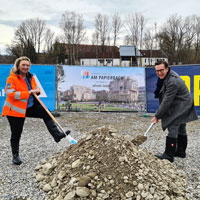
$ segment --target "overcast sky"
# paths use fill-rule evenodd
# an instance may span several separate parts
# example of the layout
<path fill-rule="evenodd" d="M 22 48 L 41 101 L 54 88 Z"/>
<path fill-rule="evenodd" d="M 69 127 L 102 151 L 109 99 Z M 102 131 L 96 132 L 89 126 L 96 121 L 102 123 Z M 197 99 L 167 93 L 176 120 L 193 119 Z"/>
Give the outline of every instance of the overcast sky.
<path fill-rule="evenodd" d="M 5 53 L 5 47 L 7 44 L 11 44 L 12 38 L 13 40 L 15 30 L 21 23 L 24 20 L 32 18 L 39 18 L 45 20 L 47 24 L 57 33 L 60 31 L 58 25 L 62 15 L 66 11 L 74 11 L 79 14 L 83 14 L 85 25 L 89 30 L 94 29 L 94 19 L 97 13 L 106 14 L 111 17 L 114 13 L 118 12 L 123 19 L 129 14 L 137 12 L 142 13 L 145 18 L 148 19 L 148 24 L 153 24 L 157 21 L 158 25 L 163 23 L 167 20 L 170 15 L 177 14 L 184 17 L 196 14 L 196 15 L 200 16 L 200 0 L 0 0 L 0 53 L 3 54 Z"/>

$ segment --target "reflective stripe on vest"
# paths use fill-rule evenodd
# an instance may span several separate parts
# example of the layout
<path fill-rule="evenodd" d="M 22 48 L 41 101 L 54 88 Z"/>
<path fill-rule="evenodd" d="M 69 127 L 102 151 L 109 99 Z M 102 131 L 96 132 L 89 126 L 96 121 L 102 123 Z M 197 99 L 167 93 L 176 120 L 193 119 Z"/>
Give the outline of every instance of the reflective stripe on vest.
<path fill-rule="evenodd" d="M 15 89 L 7 89 L 6 92 L 6 94 L 12 93 L 16 91 Z"/>
<path fill-rule="evenodd" d="M 26 109 L 24 109 L 17 107 L 13 105 L 12 107 L 12 111 L 13 110 L 22 114 L 25 114 Z"/>
<path fill-rule="evenodd" d="M 28 100 L 26 99 L 19 99 L 19 101 L 26 103 L 27 103 Z"/>
<path fill-rule="evenodd" d="M 4 106 L 9 106 L 7 107 L 11 108 L 11 103 L 10 103 L 7 101 L 6 100 Z"/>
<path fill-rule="evenodd" d="M 20 96 L 21 92 L 16 92 L 15 95 L 15 99 L 20 99 Z"/>
<path fill-rule="evenodd" d="M 11 102 L 10 104 L 7 100 L 4 105 L 4 106 L 8 106 L 10 109 L 12 106 L 12 110 L 13 110 L 22 114 L 25 114 L 26 109 L 24 109 L 17 107 L 13 105 L 11 105 Z"/>

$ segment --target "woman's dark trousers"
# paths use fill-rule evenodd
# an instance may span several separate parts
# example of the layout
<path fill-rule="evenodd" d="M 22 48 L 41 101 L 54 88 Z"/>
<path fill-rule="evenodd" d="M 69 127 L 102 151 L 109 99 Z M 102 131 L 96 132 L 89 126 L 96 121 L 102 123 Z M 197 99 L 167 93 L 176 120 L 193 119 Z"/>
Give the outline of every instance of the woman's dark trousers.
<path fill-rule="evenodd" d="M 17 117 L 7 116 L 8 121 L 10 125 L 11 131 L 11 137 L 10 141 L 13 157 L 13 163 L 18 165 L 21 164 L 21 161 L 19 157 L 19 146 L 22 130 L 23 132 L 23 127 L 25 119 L 26 118 Z M 40 104 L 36 103 L 32 106 L 33 107 L 27 108 L 26 117 L 39 118 L 43 119 L 44 122 L 48 130 L 53 137 L 55 141 L 55 142 L 59 142 L 61 139 L 65 137 L 65 134 L 60 132 L 54 122 L 50 117 L 45 110 Z"/>

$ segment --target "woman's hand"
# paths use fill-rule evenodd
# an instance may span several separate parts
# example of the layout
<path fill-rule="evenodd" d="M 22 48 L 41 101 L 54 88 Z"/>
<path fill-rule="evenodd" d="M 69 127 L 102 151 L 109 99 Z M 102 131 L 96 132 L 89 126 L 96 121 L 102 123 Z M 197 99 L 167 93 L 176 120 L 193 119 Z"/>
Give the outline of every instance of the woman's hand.
<path fill-rule="evenodd" d="M 151 121 L 154 123 L 158 123 L 158 120 L 155 116 Z"/>
<path fill-rule="evenodd" d="M 31 89 L 29 92 L 29 94 L 36 94 L 40 92 L 39 89 Z"/>

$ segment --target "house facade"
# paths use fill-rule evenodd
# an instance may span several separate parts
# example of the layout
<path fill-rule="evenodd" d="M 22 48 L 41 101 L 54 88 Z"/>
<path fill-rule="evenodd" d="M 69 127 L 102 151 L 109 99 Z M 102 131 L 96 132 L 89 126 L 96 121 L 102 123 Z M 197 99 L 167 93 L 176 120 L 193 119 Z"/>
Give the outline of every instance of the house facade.
<path fill-rule="evenodd" d="M 157 61 L 160 60 L 164 60 L 168 62 L 168 59 L 166 54 L 161 50 L 138 50 L 135 46 L 127 45 L 120 46 L 119 48 L 116 46 L 111 46 L 89 45 L 82 45 L 84 44 L 77 45 L 73 47 L 73 51 L 71 46 L 66 44 L 65 46 L 66 50 L 67 59 L 66 60 L 66 64 L 69 63 L 70 58 L 72 61 L 73 59 L 73 63 L 77 65 L 86 66 L 122 66 L 126 67 L 133 66 L 141 66 L 143 67 L 154 66 Z"/>
<path fill-rule="evenodd" d="M 168 62 L 168 58 L 166 54 L 161 50 L 140 50 L 141 54 L 142 54 L 141 59 L 141 66 L 146 67 L 150 67 L 155 65 L 155 64 L 158 60 L 162 60 Z"/>
<path fill-rule="evenodd" d="M 119 48 L 115 46 L 108 46 L 92 45 L 88 45 L 80 44 L 74 47 L 73 46 L 73 51 L 71 45 L 67 45 L 67 44 L 65 45 L 67 58 L 66 63 L 67 63 L 69 59 L 74 59 L 74 63 L 78 65 L 85 66 L 118 66 L 120 65 L 119 54 Z"/>

